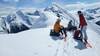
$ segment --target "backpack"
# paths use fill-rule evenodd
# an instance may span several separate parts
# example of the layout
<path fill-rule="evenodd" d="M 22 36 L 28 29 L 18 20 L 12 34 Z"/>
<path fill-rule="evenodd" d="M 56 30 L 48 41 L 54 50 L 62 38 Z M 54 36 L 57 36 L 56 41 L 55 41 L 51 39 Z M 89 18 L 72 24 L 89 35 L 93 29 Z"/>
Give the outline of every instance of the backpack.
<path fill-rule="evenodd" d="M 50 31 L 50 36 L 60 36 L 60 33 L 58 32 L 59 33 L 55 32 L 52 28 Z"/>
<path fill-rule="evenodd" d="M 73 38 L 77 40 L 82 40 L 82 35 L 81 30 L 75 30 L 74 35 L 74 37 Z"/>

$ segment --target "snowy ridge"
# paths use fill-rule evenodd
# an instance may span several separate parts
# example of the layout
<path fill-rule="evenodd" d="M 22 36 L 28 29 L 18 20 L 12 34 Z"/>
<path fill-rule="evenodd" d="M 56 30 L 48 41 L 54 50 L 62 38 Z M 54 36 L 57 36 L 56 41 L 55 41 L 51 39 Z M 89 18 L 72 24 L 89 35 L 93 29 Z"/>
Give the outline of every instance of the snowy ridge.
<path fill-rule="evenodd" d="M 66 19 L 72 20 L 74 25 L 77 25 L 79 23 L 74 19 L 77 19 L 73 17 L 72 14 L 69 13 L 63 8 L 59 5 L 57 4 L 53 4 L 60 9 L 63 13 L 66 13 L 64 15 Z M 68 19 L 68 17 L 69 17 L 69 18 Z"/>

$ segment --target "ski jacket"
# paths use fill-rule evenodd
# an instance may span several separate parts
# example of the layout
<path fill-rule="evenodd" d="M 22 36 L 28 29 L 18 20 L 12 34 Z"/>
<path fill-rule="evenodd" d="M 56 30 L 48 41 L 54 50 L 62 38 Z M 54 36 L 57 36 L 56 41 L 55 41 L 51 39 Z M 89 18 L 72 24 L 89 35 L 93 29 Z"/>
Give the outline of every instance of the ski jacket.
<path fill-rule="evenodd" d="M 79 20 L 80 22 L 79 27 L 83 27 L 82 28 L 87 25 L 87 23 L 83 15 L 84 14 L 80 14 L 79 16 Z"/>
<path fill-rule="evenodd" d="M 56 22 L 54 25 L 54 31 L 56 32 L 60 32 L 61 28 L 62 30 L 62 25 L 61 27 L 60 22 Z"/>

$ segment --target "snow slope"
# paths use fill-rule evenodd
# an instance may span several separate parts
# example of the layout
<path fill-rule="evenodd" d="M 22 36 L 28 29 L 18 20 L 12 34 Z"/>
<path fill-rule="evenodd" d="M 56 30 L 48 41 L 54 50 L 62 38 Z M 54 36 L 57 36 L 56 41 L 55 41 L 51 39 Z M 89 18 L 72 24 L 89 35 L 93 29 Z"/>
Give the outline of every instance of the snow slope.
<path fill-rule="evenodd" d="M 42 28 L 40 29 L 30 30 L 22 32 L 15 34 L 11 34 L 7 35 L 9 34 L 4 34 L 0 35 L 0 56 L 56 56 L 54 55 L 58 56 L 62 56 L 64 54 L 66 55 L 64 56 L 100 56 L 100 52 L 99 54 L 100 50 L 100 45 L 96 43 L 100 43 L 100 39 L 99 35 L 90 29 L 88 27 L 88 31 L 87 31 L 90 43 L 93 45 L 93 48 L 87 48 L 89 49 L 80 50 L 73 47 L 77 45 L 77 42 L 74 41 L 70 33 L 68 33 L 67 43 L 66 41 L 65 45 L 63 40 L 58 40 L 56 41 L 52 40 L 52 39 L 49 35 L 50 28 Z M 66 52 L 64 53 L 63 54 L 63 47 L 65 47 Z"/>

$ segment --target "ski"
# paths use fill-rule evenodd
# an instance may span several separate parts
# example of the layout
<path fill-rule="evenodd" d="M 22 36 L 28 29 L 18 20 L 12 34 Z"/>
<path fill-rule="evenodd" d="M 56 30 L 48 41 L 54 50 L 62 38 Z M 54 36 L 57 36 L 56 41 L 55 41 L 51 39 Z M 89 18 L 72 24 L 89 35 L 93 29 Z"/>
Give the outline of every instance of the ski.
<path fill-rule="evenodd" d="M 88 41 L 86 44 L 86 48 L 89 48 L 87 47 L 92 48 L 92 46 Z"/>

